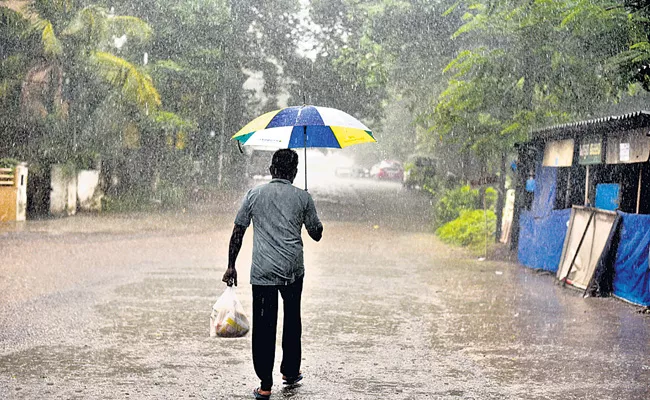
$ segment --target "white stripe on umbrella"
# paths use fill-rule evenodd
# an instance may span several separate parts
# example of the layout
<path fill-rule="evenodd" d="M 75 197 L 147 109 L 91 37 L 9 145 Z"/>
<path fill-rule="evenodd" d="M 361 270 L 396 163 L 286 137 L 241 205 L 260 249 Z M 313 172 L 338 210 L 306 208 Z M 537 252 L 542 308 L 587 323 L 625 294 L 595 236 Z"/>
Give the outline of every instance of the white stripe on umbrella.
<path fill-rule="evenodd" d="M 371 130 L 355 118 L 344 112 L 336 109 L 325 107 L 316 106 L 316 108 L 320 114 L 322 119 L 323 119 L 324 125 L 331 126 L 337 126 L 361 129 L 367 131 Z"/>
<path fill-rule="evenodd" d="M 289 142 L 293 128 L 293 126 L 284 126 L 282 127 L 270 128 L 256 131 L 245 143 L 245 145 L 274 147 L 279 148 L 288 148 Z"/>

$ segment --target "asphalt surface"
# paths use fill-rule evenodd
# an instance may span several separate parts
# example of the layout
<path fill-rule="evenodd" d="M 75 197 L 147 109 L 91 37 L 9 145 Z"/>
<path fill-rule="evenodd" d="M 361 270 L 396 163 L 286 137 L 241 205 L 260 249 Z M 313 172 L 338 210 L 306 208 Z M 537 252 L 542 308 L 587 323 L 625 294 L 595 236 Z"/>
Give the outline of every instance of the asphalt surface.
<path fill-rule="evenodd" d="M 314 244 L 305 234 L 306 281 L 303 297 L 303 385 L 284 391 L 281 385 L 279 367 L 281 348 L 277 350 L 273 398 L 314 399 L 650 399 L 650 319 L 636 308 L 615 299 L 583 299 L 579 293 L 556 285 L 552 276 L 541 275 L 513 263 L 481 261 L 459 249 L 442 245 L 430 231 L 429 199 L 392 183 L 347 179 L 331 180 L 310 187 L 325 226 L 323 241 Z M 209 338 L 209 309 L 223 289 L 220 279 L 226 267 L 228 241 L 240 193 L 234 193 L 215 203 L 171 213 L 80 215 L 71 218 L 0 225 L 0 399 L 248 399 L 257 384 L 250 357 L 250 335 L 237 339 Z M 240 300 L 249 312 L 251 291 L 247 281 L 253 231 L 247 233 L 238 263 Z"/>

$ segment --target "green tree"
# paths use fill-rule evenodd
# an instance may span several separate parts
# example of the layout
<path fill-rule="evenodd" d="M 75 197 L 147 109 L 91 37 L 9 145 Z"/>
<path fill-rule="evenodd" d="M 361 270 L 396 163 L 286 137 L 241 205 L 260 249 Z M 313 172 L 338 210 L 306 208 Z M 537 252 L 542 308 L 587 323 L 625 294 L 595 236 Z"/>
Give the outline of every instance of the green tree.
<path fill-rule="evenodd" d="M 228 181 L 227 169 L 231 166 L 239 175 L 241 170 L 236 167 L 244 159 L 228 138 L 258 113 L 277 106 L 285 85 L 285 65 L 293 63 L 297 39 L 294 30 L 299 3 L 285 0 L 262 2 L 253 1 L 197 0 L 178 2 L 170 0 L 149 0 L 138 2 L 119 0 L 101 2 L 107 6 L 112 6 L 120 12 L 140 17 L 151 25 L 154 31 L 148 58 L 153 66 L 152 73 L 166 108 L 182 117 L 196 122 L 196 132 L 189 138 L 188 146 L 194 158 L 204 161 L 211 177 L 224 177 L 224 182 Z M 252 73 L 261 74 L 263 81 L 263 104 L 252 93 L 243 89 L 244 84 Z"/>
<path fill-rule="evenodd" d="M 12 98 L 19 98 L 20 113 L 12 113 L 12 119 L 26 121 L 16 144 L 31 143 L 24 151 L 27 158 L 42 157 L 63 161 L 74 157 L 79 151 L 90 151 L 101 152 L 102 149 L 83 148 L 85 141 L 79 140 L 84 130 L 90 125 L 102 103 L 119 101 L 134 107 L 143 114 L 160 106 L 160 97 L 146 71 L 127 59 L 113 54 L 117 50 L 113 40 L 119 33 L 136 43 L 144 43 L 152 35 L 149 26 L 136 18 L 111 15 L 104 9 L 94 6 L 81 7 L 76 2 L 38 0 L 21 10 L 23 21 L 30 21 L 30 28 L 22 27 L 22 45 L 14 58 L 24 60 L 23 66 L 28 66 L 24 74 L 14 73 L 15 77 L 22 77 L 20 96 L 14 92 Z"/>
<path fill-rule="evenodd" d="M 320 0 L 311 2 L 313 19 L 318 28 L 315 33 L 317 58 L 314 64 L 332 78 L 324 81 L 334 83 L 330 97 L 344 108 L 367 120 L 376 131 L 380 144 L 358 149 L 364 159 L 379 158 L 404 158 L 413 153 L 425 153 L 431 150 L 418 145 L 422 130 L 417 127 L 417 116 L 427 109 L 431 95 L 442 91 L 444 81 L 441 71 L 453 54 L 460 41 L 450 41 L 449 37 L 459 27 L 459 19 L 444 17 L 443 13 L 452 3 L 448 1 L 434 2 L 422 0 L 379 0 L 362 2 L 345 0 Z"/>
<path fill-rule="evenodd" d="M 30 21 L 17 11 L 4 7 L 0 7 L 0 51 L 0 133 L 4 140 L 0 141 L 0 151 L 4 148 L 15 147 L 21 140 L 22 129 L 18 116 L 21 112 L 20 101 L 22 84 L 27 74 L 30 64 L 38 55 L 37 47 L 40 40 L 32 30 Z"/>
<path fill-rule="evenodd" d="M 479 157 L 483 170 L 499 171 L 501 178 L 497 213 L 499 226 L 504 192 L 506 155 L 515 142 L 523 140 L 533 127 L 591 116 L 600 112 L 608 105 L 618 101 L 625 87 L 618 74 L 613 73 L 607 67 L 608 60 L 626 48 L 634 24 L 627 12 L 610 0 L 590 1 L 536 0 L 531 2 L 512 1 L 499 3 L 479 2 L 464 4 L 464 24 L 455 32 L 454 37 L 471 37 L 474 44 L 462 49 L 444 70 L 449 75 L 447 87 L 434 102 L 423 118 L 430 126 L 431 135 L 445 142 L 456 142 Z"/>
<path fill-rule="evenodd" d="M 610 59 L 607 66 L 610 70 L 619 75 L 623 83 L 640 83 L 645 91 L 650 91 L 650 28 L 648 25 L 648 19 L 650 16 L 650 4 L 644 0 L 638 1 L 627 0 L 610 5 L 611 8 L 623 9 L 628 12 L 628 18 L 631 24 L 630 35 L 628 43 L 628 47 Z M 593 14 L 599 15 L 600 11 L 597 7 L 584 7 L 581 15 L 577 15 L 576 18 L 585 18 L 585 14 L 589 17 Z"/>
<path fill-rule="evenodd" d="M 464 18 L 466 22 L 453 36 L 470 35 L 478 40 L 478 45 L 462 50 L 444 70 L 450 75 L 447 88 L 440 96 L 435 107 L 428 115 L 436 135 L 446 136 L 461 141 L 477 153 L 488 156 L 507 148 L 525 136 L 533 125 L 564 121 L 569 118 L 589 116 L 601 109 L 603 104 L 617 100 L 620 92 L 615 76 L 607 73 L 605 62 L 625 46 L 629 28 L 627 14 L 618 8 L 608 9 L 609 1 L 588 4 L 600 8 L 601 14 L 590 13 L 592 18 L 584 18 L 574 2 L 542 0 L 532 2 L 489 4 L 475 3 L 468 6 Z"/>
<path fill-rule="evenodd" d="M 195 123 L 161 109 L 161 97 L 150 74 L 152 67 L 146 63 L 146 51 L 150 48 L 153 32 L 149 24 L 135 16 L 119 15 L 90 2 L 72 1 L 37 0 L 15 10 L 3 6 L 0 33 L 10 45 L 1 49 L 3 66 L 1 101 L 9 106 L 0 113 L 4 138 L 10 137 L 4 152 L 32 163 L 34 172 L 41 170 L 46 174 L 48 163 L 72 161 L 81 167 L 97 166 L 99 158 L 103 161 L 104 173 L 121 175 L 122 189 L 157 191 L 161 169 L 168 165 L 172 171 L 188 171 L 191 160 L 182 161 L 184 168 L 176 168 L 183 159 L 188 138 L 195 131 Z M 185 175 L 176 181 L 189 181 Z"/>

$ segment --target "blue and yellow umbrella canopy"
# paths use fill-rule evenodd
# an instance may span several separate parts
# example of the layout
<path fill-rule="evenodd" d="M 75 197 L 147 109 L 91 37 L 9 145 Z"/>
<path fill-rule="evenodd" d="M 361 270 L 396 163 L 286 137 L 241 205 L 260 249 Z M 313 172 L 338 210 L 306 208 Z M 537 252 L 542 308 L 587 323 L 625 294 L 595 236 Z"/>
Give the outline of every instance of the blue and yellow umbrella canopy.
<path fill-rule="evenodd" d="M 376 142 L 370 129 L 355 118 L 344 112 L 336 109 L 317 106 L 305 105 L 284 108 L 266 113 L 251 121 L 231 138 L 238 140 L 242 145 L 263 146 L 281 148 L 301 148 L 305 147 L 330 148 L 344 148 L 351 145 L 372 142 Z"/>

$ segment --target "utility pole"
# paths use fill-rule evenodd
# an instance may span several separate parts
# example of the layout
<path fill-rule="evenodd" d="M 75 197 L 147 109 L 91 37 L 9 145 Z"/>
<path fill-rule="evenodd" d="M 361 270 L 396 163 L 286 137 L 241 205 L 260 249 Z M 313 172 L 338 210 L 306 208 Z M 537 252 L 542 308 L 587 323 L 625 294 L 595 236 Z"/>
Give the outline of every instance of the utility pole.
<path fill-rule="evenodd" d="M 219 136 L 219 143 L 218 166 L 218 177 L 217 175 L 218 186 L 221 187 L 223 179 L 223 166 L 225 138 L 226 134 L 225 125 L 225 118 L 227 103 L 227 99 L 224 91 L 223 99 L 223 103 L 221 121 L 221 133 Z"/>
<path fill-rule="evenodd" d="M 507 156 L 505 150 L 500 154 L 499 175 L 497 193 L 497 200 L 495 212 L 496 214 L 496 224 L 495 241 L 498 242 L 500 241 L 502 234 L 503 211 L 507 200 L 506 177 L 506 162 Z"/>

